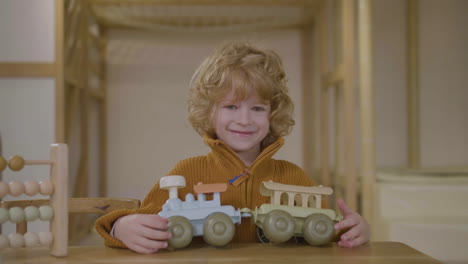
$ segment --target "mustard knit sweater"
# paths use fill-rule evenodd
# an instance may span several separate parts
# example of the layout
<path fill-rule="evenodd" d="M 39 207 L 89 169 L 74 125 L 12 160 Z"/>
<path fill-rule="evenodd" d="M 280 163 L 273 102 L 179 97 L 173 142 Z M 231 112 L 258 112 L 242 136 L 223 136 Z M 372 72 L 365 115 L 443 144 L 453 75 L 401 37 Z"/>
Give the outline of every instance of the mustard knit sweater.
<path fill-rule="evenodd" d="M 284 143 L 283 138 L 279 138 L 263 150 L 251 166 L 246 167 L 237 155 L 225 144 L 220 140 L 216 140 L 205 136 L 204 141 L 213 149 L 208 155 L 195 157 L 180 161 L 167 175 L 183 175 L 186 179 L 186 187 L 179 190 L 179 197 L 184 197 L 188 193 L 193 193 L 193 186 L 199 182 L 206 183 L 226 183 L 234 177 L 248 170 L 248 178 L 237 186 L 229 185 L 227 191 L 221 194 L 221 205 L 233 205 L 236 208 L 248 208 L 253 209 L 261 204 L 269 202 L 269 197 L 261 196 L 259 190 L 261 182 L 270 180 L 281 183 L 308 186 L 314 186 L 313 182 L 304 172 L 301 168 L 288 161 L 271 159 L 273 155 L 279 150 Z M 135 210 L 124 209 L 115 211 L 100 217 L 96 223 L 97 232 L 104 238 L 106 246 L 126 248 L 123 243 L 109 234 L 113 224 L 118 218 L 131 214 L 156 214 L 161 210 L 162 206 L 168 198 L 168 191 L 159 188 L 159 184 L 155 184 L 144 200 L 140 208 Z M 244 218 L 240 225 L 236 227 L 236 232 L 233 242 L 257 242 L 255 226 L 249 219 Z"/>

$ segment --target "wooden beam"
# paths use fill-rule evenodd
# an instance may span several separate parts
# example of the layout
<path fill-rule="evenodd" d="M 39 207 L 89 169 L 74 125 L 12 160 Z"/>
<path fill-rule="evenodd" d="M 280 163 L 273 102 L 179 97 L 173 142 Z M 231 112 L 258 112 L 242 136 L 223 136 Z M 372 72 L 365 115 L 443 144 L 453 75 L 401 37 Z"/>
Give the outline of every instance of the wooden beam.
<path fill-rule="evenodd" d="M 105 98 L 105 91 L 101 89 L 91 89 L 88 91 L 90 99 L 98 100 L 99 101 L 103 101 Z"/>
<path fill-rule="evenodd" d="M 89 193 L 88 185 L 89 181 L 90 170 L 89 163 L 89 100 L 88 69 L 86 66 L 88 65 L 88 19 L 88 12 L 87 1 L 80 1 L 81 5 L 79 16 L 80 23 L 78 25 L 75 40 L 80 42 L 80 48 L 76 50 L 80 53 L 76 57 L 76 69 L 78 85 L 76 87 L 80 89 L 79 98 L 79 109 L 80 151 L 78 173 L 75 181 L 76 183 L 73 192 L 73 197 L 88 197 Z M 89 220 L 86 216 L 80 215 L 76 215 L 70 218 L 70 240 L 74 241 L 82 236 L 83 232 L 88 232 Z"/>
<path fill-rule="evenodd" d="M 344 72 L 343 67 L 344 69 L 343 63 L 339 64 L 338 64 L 333 71 L 328 72 L 322 75 L 322 79 L 321 77 L 323 87 L 327 87 L 329 88 L 337 85 L 341 82 L 343 81 L 344 76 Z"/>
<path fill-rule="evenodd" d="M 195 5 L 199 6 L 208 5 L 231 5 L 235 6 L 244 5 L 291 5 L 308 6 L 313 6 L 323 1 L 319 0 L 226 0 L 222 1 L 216 0 L 176 0 L 178 1 L 170 0 L 89 0 L 91 5 Z"/>
<path fill-rule="evenodd" d="M 66 117 L 66 129 L 65 138 L 66 142 L 71 142 L 71 137 L 74 131 L 73 129 L 74 127 L 74 122 L 76 122 L 77 113 L 79 98 L 79 94 L 80 90 L 67 84 L 68 88 L 67 97 Z"/>
<path fill-rule="evenodd" d="M 52 78 L 56 76 L 56 65 L 53 63 L 46 63 L 24 62 L 20 63 L 14 62 L 4 62 L 0 64 L 0 78 L 21 78 L 50 77 Z"/>
<path fill-rule="evenodd" d="M 321 184 L 327 186 L 331 186 L 329 156 L 330 150 L 329 107 L 329 91 L 326 81 L 322 81 L 322 84 L 320 88 L 320 143 L 321 174 Z M 321 76 L 328 72 L 329 48 L 328 36 L 329 32 L 329 26 L 327 21 L 329 4 L 328 2 L 324 2 L 320 11 L 319 17 L 320 47 L 320 70 Z"/>
<path fill-rule="evenodd" d="M 100 107 L 101 121 L 99 124 L 99 132 L 100 140 L 99 144 L 100 158 L 100 163 L 99 192 L 100 197 L 107 197 L 107 71 L 106 67 L 107 55 L 108 31 L 104 28 L 100 28 L 101 36 L 101 40 L 102 48 L 99 50 L 100 54 L 100 62 L 102 75 L 103 75 L 100 83 L 104 96 L 103 100 L 101 102 Z"/>
<path fill-rule="evenodd" d="M 362 215 L 370 224 L 373 228 L 374 209 L 374 192 L 376 177 L 375 126 L 375 103 L 373 78 L 374 74 L 373 69 L 373 51 L 372 28 L 372 0 L 358 0 L 358 24 L 359 52 L 360 96 L 360 103 L 361 135 L 360 139 L 361 153 L 362 198 Z"/>
<path fill-rule="evenodd" d="M 344 158 L 345 184 L 346 188 L 345 199 L 349 207 L 354 210 L 358 209 L 358 202 L 357 197 L 358 193 L 358 189 L 356 173 L 356 154 L 355 117 L 356 109 L 355 68 L 355 16 L 354 14 L 356 1 L 352 0 L 348 0 L 342 2 L 343 46 L 344 77 L 343 84 L 343 97 L 344 105 L 343 109 L 344 117 Z"/>
<path fill-rule="evenodd" d="M 50 248 L 52 256 L 62 257 L 67 255 L 68 245 L 68 171 L 68 146 L 65 144 L 53 144 L 51 147 L 51 159 L 54 163 L 51 167 L 51 180 L 54 185 L 54 191 L 50 199 L 50 204 L 54 210 L 54 215 L 50 223 L 50 229 L 53 235 L 53 240 Z"/>
<path fill-rule="evenodd" d="M 407 142 L 408 150 L 408 167 L 415 169 L 420 167 L 420 115 L 419 111 L 420 105 L 419 99 L 420 95 L 419 90 L 419 78 L 418 37 L 418 0 L 409 0 L 407 8 L 408 32 L 407 37 L 408 41 L 407 48 L 407 61 L 408 65 L 407 82 L 407 104 L 408 144 Z"/>
<path fill-rule="evenodd" d="M 77 14 L 78 6 L 77 2 L 73 1 L 67 1 L 65 2 L 69 5 L 64 10 L 65 14 L 64 18 L 64 35 L 65 43 L 68 43 L 70 37 L 72 32 L 72 28 L 77 27 L 77 21 L 79 16 Z M 70 4 L 74 4 L 73 5 L 70 10 Z"/>
<path fill-rule="evenodd" d="M 302 137 L 303 143 L 303 162 L 302 166 L 309 176 L 313 175 L 314 161 L 313 152 L 315 135 L 313 114 L 314 98 L 314 88 L 312 79 L 313 71 L 313 60 L 312 62 L 313 55 L 312 30 L 311 26 L 301 29 L 301 46 L 302 58 L 301 62 L 302 66 L 302 111 L 303 133 Z"/>
<path fill-rule="evenodd" d="M 65 101 L 64 66 L 64 31 L 64 0 L 55 0 L 55 69 L 54 73 L 55 81 L 55 143 L 65 143 Z"/>
<path fill-rule="evenodd" d="M 97 48 L 99 52 L 102 52 L 104 44 L 104 42 L 101 36 L 97 36 L 93 34 L 89 34 L 90 43 L 96 48 Z"/>
<path fill-rule="evenodd" d="M 94 62 L 90 60 L 88 62 L 88 69 L 91 71 L 89 72 L 93 74 L 101 81 L 103 77 L 103 75 L 101 71 L 102 69 L 100 65 L 100 64 Z"/>
<path fill-rule="evenodd" d="M 332 97 L 333 102 L 332 106 L 334 115 L 332 119 L 334 131 L 330 131 L 334 137 L 333 145 L 334 149 L 333 166 L 333 171 L 331 171 L 332 182 L 334 183 L 336 197 L 335 198 L 343 196 L 343 188 L 341 188 L 343 181 L 342 174 L 343 176 L 343 164 L 344 142 L 343 138 L 344 134 L 344 99 L 343 82 L 339 83 L 336 83 L 333 90 L 333 99 Z"/>

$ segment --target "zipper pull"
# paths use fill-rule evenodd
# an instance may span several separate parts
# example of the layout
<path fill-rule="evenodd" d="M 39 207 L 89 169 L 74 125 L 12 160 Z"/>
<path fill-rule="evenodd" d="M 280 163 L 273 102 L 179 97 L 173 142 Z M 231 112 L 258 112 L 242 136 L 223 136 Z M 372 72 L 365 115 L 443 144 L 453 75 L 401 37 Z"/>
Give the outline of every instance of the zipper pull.
<path fill-rule="evenodd" d="M 236 176 L 229 180 L 229 184 L 230 184 L 236 187 L 246 180 L 249 176 L 249 170 L 246 168 L 242 174 Z"/>

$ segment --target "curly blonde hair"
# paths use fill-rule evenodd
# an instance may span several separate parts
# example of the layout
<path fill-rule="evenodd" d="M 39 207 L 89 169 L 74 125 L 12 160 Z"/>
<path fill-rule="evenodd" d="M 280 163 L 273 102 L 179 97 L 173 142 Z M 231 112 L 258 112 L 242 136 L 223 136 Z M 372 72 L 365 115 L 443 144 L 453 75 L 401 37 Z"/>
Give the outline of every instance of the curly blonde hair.
<path fill-rule="evenodd" d="M 277 138 L 289 134 L 295 122 L 292 117 L 294 108 L 293 103 L 288 94 L 284 69 L 280 58 L 275 52 L 268 50 L 262 50 L 244 42 L 232 42 L 224 45 L 217 49 L 208 57 L 202 63 L 193 75 L 190 87 L 188 103 L 189 120 L 193 127 L 200 135 L 207 134 L 216 139 L 213 122 L 217 104 L 233 89 L 236 101 L 248 98 L 253 92 L 263 101 L 270 104 L 271 108 L 269 133 L 262 143 L 262 147 L 269 145 Z"/>

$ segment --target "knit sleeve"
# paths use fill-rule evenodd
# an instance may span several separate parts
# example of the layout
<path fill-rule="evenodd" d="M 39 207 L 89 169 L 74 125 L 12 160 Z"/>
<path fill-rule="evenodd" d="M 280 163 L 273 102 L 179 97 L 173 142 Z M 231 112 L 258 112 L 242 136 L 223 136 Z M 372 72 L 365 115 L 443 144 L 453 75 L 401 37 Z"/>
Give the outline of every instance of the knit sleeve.
<path fill-rule="evenodd" d="M 121 217 L 133 214 L 153 214 L 158 212 L 161 209 L 156 205 L 149 204 L 147 206 L 132 210 L 130 209 L 123 209 L 114 211 L 104 215 L 99 218 L 96 222 L 95 226 L 98 233 L 100 235 L 104 238 L 105 245 L 111 247 L 127 248 L 120 240 L 119 240 L 110 235 L 114 222 Z"/>
<path fill-rule="evenodd" d="M 168 197 L 167 191 L 159 189 L 159 184 L 155 184 L 151 190 L 147 195 L 140 207 L 141 208 L 130 210 L 132 209 L 122 209 L 111 212 L 100 217 L 96 222 L 96 231 L 104 238 L 106 246 L 115 247 L 126 248 L 126 246 L 119 240 L 110 235 L 110 233 L 115 222 L 121 217 L 133 214 L 156 214 L 161 210 L 162 206 Z"/>
<path fill-rule="evenodd" d="M 122 209 L 111 212 L 100 217 L 95 224 L 97 232 L 105 239 L 105 246 L 125 248 L 127 247 L 119 240 L 110 235 L 110 230 L 111 232 L 114 223 L 121 217 L 133 214 L 156 214 L 161 211 L 163 205 L 169 197 L 167 190 L 163 190 L 159 187 L 159 183 L 156 183 L 144 199 L 140 208 L 131 210 L 129 209 Z M 179 162 L 167 175 L 182 175 L 189 179 L 187 182 L 187 186 L 191 185 L 194 177 L 189 177 L 193 172 L 192 160 L 188 159 Z M 183 195 L 188 191 L 182 190 L 180 195 Z"/>

